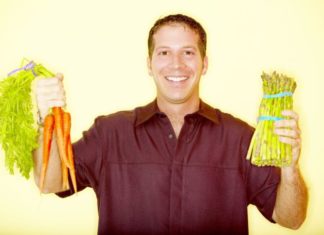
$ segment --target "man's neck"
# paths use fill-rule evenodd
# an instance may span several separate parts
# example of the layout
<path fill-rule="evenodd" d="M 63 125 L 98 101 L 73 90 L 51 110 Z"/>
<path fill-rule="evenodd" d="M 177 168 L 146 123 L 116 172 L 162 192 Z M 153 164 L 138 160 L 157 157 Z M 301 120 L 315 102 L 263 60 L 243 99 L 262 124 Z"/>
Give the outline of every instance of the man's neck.
<path fill-rule="evenodd" d="M 184 117 L 189 114 L 193 113 L 199 110 L 200 101 L 199 98 L 191 100 L 187 102 L 179 103 L 173 103 L 165 101 L 162 99 L 157 98 L 157 104 L 160 110 L 161 111 L 166 114 L 170 121 L 177 137 L 179 136 L 181 128 L 182 128 L 184 121 Z"/>

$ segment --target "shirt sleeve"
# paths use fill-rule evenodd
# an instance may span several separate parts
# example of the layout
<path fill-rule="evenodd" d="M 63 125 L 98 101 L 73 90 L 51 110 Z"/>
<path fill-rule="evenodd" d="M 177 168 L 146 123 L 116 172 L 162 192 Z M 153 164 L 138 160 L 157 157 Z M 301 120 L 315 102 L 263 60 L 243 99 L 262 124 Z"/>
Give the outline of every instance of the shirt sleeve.
<path fill-rule="evenodd" d="M 271 222 L 275 222 L 272 218 L 272 216 L 276 200 L 277 191 L 278 185 L 280 181 L 280 168 L 268 166 L 263 167 L 259 167 L 251 164 L 251 161 L 245 159 L 252 135 L 254 130 L 252 129 L 244 136 L 244 140 L 242 141 L 241 150 L 244 157 L 243 161 L 244 171 L 244 175 L 246 186 L 247 200 L 249 204 L 255 205 L 265 218 L 266 218 Z"/>
<path fill-rule="evenodd" d="M 82 191 L 84 188 L 89 187 L 93 188 L 96 191 L 98 185 L 98 181 L 99 177 L 102 167 L 102 139 L 103 137 L 102 132 L 102 128 L 100 128 L 100 118 L 97 118 L 94 123 L 89 130 L 83 132 L 82 138 L 73 144 L 73 148 L 74 160 L 76 175 L 77 187 L 78 191 Z M 70 188 L 69 190 L 57 193 L 56 194 L 61 197 L 66 197 L 71 195 L 74 193 L 71 179 L 69 178 L 69 184 Z"/>

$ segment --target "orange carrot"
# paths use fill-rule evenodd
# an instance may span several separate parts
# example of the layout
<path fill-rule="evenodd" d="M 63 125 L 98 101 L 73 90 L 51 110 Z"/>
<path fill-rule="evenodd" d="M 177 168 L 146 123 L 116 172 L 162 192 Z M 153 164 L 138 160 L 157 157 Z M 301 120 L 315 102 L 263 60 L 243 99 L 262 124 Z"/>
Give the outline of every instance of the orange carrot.
<path fill-rule="evenodd" d="M 63 115 L 63 127 L 65 148 L 70 166 L 69 170 L 73 186 L 75 192 L 77 191 L 76 180 L 74 164 L 73 153 L 70 136 L 71 124 L 71 118 L 70 113 L 66 112 L 64 112 Z"/>
<path fill-rule="evenodd" d="M 69 185 L 68 180 L 68 169 L 64 162 L 61 162 L 62 178 L 62 185 L 63 189 L 68 189 Z"/>
<path fill-rule="evenodd" d="M 77 192 L 77 187 L 75 171 L 74 163 L 73 152 L 71 141 L 69 138 L 68 142 L 67 151 L 69 159 L 71 166 L 71 168 L 69 169 L 72 182 L 73 186 L 75 192 Z"/>
<path fill-rule="evenodd" d="M 64 148 L 67 154 L 67 151 L 68 141 L 70 137 L 71 123 L 71 118 L 70 113 L 66 112 L 63 112 L 63 118 L 62 116 L 63 122 L 63 134 L 64 144 Z M 68 157 L 67 159 L 69 160 Z"/>
<path fill-rule="evenodd" d="M 40 187 L 41 193 L 43 190 L 44 182 L 47 168 L 49 159 L 51 146 L 52 138 L 54 127 L 55 119 L 54 121 L 54 116 L 51 114 L 50 114 L 45 117 L 44 124 L 43 144 L 43 159 L 41 172 L 40 179 Z"/>
<path fill-rule="evenodd" d="M 62 120 L 63 134 L 64 150 L 67 157 L 67 159 L 71 168 L 71 165 L 69 161 L 67 149 L 67 142 L 70 135 L 70 114 L 62 110 L 61 112 Z M 69 186 L 68 183 L 68 169 L 66 165 L 62 161 L 62 184 L 65 189 Z"/>
<path fill-rule="evenodd" d="M 54 114 L 55 122 L 55 129 L 57 138 L 57 142 L 59 151 L 59 154 L 61 158 L 61 161 L 69 168 L 71 167 L 68 160 L 65 148 L 64 139 L 63 120 L 63 109 L 62 111 L 61 107 L 53 107 L 52 109 Z"/>

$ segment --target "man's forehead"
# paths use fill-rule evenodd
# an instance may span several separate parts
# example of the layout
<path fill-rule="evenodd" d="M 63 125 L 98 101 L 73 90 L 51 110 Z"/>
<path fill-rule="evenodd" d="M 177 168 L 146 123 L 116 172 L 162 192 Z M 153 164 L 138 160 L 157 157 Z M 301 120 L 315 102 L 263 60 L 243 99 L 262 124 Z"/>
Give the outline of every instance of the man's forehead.
<path fill-rule="evenodd" d="M 177 44 L 179 41 L 183 44 L 188 44 L 185 46 L 197 46 L 197 44 L 199 40 L 199 35 L 187 25 L 178 23 L 172 23 L 165 25 L 164 25 L 160 27 L 153 36 L 153 39 L 155 46 L 159 46 L 156 44 L 164 44 L 169 42 L 172 43 L 176 42 Z"/>
<path fill-rule="evenodd" d="M 197 32 L 184 23 L 172 22 L 168 23 L 167 23 L 163 25 L 157 30 L 153 36 L 154 36 L 163 30 L 167 30 L 174 31 L 176 27 L 177 28 L 182 28 L 184 32 L 191 32 L 197 35 L 198 36 Z"/>

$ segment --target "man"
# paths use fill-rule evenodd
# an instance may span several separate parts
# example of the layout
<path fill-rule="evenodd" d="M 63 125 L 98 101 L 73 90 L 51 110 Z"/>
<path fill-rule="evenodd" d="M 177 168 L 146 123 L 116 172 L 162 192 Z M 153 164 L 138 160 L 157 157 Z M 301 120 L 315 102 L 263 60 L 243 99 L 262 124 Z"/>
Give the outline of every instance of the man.
<path fill-rule="evenodd" d="M 245 158 L 253 131 L 250 126 L 238 119 L 217 109 L 213 109 L 199 98 L 199 83 L 201 76 L 207 72 L 208 60 L 206 53 L 206 33 L 199 23 L 185 15 L 171 15 L 157 21 L 150 31 L 148 42 L 149 55 L 147 61 L 149 73 L 154 79 L 157 90 L 156 100 L 146 106 L 105 116 L 98 117 L 93 125 L 73 147 L 77 174 L 78 190 L 92 186 L 98 200 L 99 223 L 98 234 L 248 234 L 247 208 L 248 204 L 254 204 L 267 219 L 296 230 L 305 220 L 307 204 L 307 191 L 299 170 L 298 163 L 300 152 L 300 134 L 297 114 L 289 109 L 282 114 L 290 118 L 275 122 L 275 131 L 281 141 L 293 146 L 293 161 L 290 166 L 280 169 L 272 167 L 255 167 Z M 62 75 L 58 74 L 56 78 L 42 79 L 37 84 L 37 97 L 41 118 L 45 117 L 50 107 L 65 105 L 65 97 L 62 82 Z M 63 197 L 73 194 L 72 190 L 62 189 L 60 161 L 54 144 L 44 188 L 44 192 L 53 192 Z M 38 185 L 41 163 L 41 148 L 35 154 L 35 180 Z M 42 127 L 40 131 L 42 138 Z"/>

